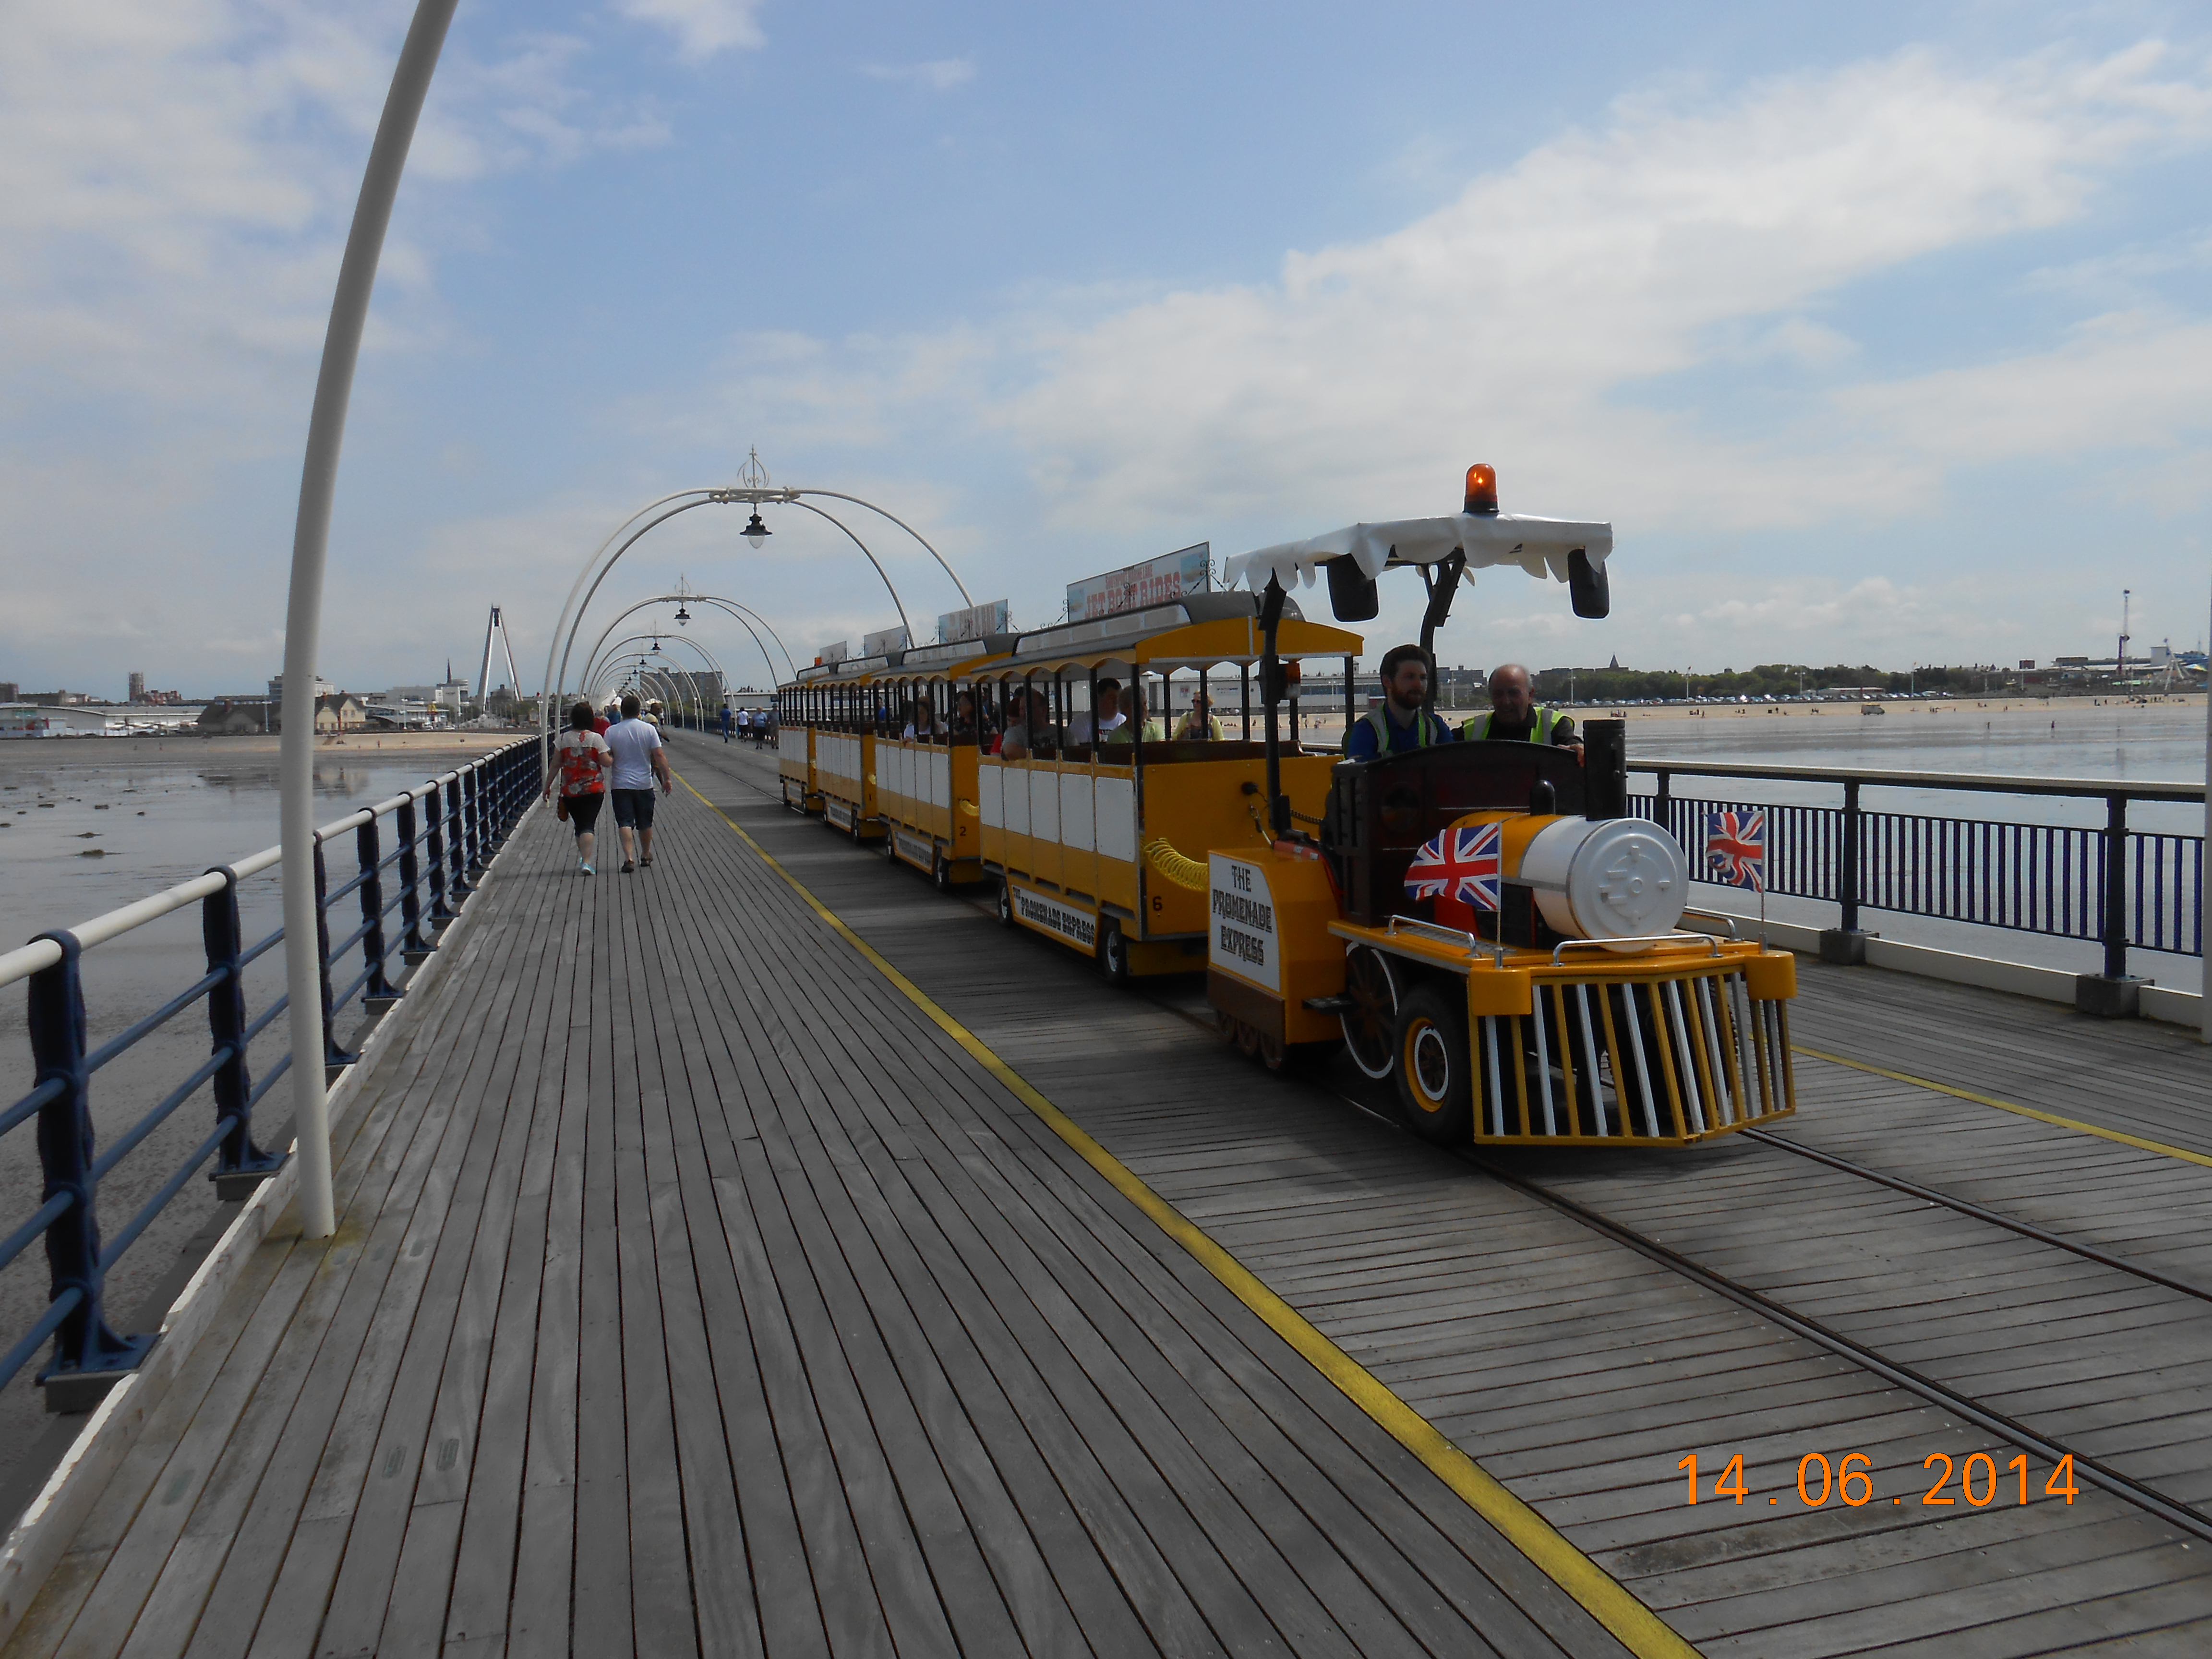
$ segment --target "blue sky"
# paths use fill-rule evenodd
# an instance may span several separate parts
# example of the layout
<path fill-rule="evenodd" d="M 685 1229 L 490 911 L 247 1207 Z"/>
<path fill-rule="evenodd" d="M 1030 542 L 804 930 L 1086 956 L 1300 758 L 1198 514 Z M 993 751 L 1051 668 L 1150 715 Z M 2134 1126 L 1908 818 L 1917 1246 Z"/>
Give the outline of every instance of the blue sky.
<path fill-rule="evenodd" d="M 2106 648 L 2132 586 L 2137 641 L 2204 636 L 2212 369 L 2212 30 L 2204 9 L 2160 5 L 878 7 L 668 0 L 528 5 L 463 2 L 394 222 L 341 477 L 323 662 L 333 678 L 369 689 L 474 658 L 487 605 L 504 605 L 532 682 L 574 568 L 630 509 L 669 490 L 727 480 L 755 444 L 777 479 L 878 499 L 925 531 L 980 598 L 1007 596 L 1020 623 L 1050 621 L 1068 579 L 1206 538 L 1223 554 L 1351 521 L 1449 510 L 1468 461 L 1493 462 L 1508 508 L 1614 522 L 1614 618 L 1577 623 L 1560 589 L 1495 573 L 1462 599 L 1440 654 L 1470 664 L 2001 661 Z M 130 668 L 192 693 L 253 687 L 277 665 L 299 448 L 337 255 L 407 7 L 283 0 L 77 0 L 22 13 L 0 43 L 0 678 L 118 691 Z M 782 514 L 762 556 L 714 508 L 649 538 L 604 592 L 623 605 L 684 575 L 756 606 L 799 653 L 895 621 L 888 598 L 835 532 Z M 957 602 L 921 550 L 859 524 L 919 620 Z M 763 672 L 743 634 L 708 625 L 703 637 L 741 681 Z M 1409 591 L 1368 632 L 1377 649 L 1413 625 Z"/>

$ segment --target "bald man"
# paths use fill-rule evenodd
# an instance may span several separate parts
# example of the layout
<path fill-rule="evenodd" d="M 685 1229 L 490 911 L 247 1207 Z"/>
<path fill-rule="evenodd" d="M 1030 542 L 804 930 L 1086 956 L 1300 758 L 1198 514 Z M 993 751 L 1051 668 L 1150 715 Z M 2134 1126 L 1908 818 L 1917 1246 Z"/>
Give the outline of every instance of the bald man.
<path fill-rule="evenodd" d="M 1529 673 L 1524 665 L 1507 664 L 1494 669 L 1487 680 L 1492 712 L 1463 723 L 1460 737 L 1465 741 L 1504 740 L 1531 741 L 1578 750 L 1583 745 L 1571 719 L 1534 703 Z"/>

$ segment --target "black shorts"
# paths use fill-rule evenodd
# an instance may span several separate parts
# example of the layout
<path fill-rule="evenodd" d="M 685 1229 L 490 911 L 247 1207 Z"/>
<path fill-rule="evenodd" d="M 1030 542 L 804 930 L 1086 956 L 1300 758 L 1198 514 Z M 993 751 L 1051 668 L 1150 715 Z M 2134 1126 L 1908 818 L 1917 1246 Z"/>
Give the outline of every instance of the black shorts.
<path fill-rule="evenodd" d="M 579 836 L 592 832 L 605 798 L 603 791 L 596 791 L 563 797 L 568 820 L 574 834 Z"/>
<path fill-rule="evenodd" d="M 643 789 L 616 789 L 611 792 L 613 812 L 617 826 L 641 829 L 652 827 L 654 815 L 654 791 L 649 787 Z"/>

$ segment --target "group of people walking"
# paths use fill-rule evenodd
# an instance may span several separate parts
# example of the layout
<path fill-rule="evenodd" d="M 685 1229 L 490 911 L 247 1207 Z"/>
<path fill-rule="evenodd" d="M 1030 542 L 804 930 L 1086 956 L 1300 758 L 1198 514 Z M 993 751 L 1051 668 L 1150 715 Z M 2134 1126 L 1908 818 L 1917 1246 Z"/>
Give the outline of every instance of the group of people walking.
<path fill-rule="evenodd" d="M 733 737 L 753 739 L 757 744 L 764 743 L 772 733 L 772 719 L 768 710 L 733 709 L 726 706 L 721 711 L 720 727 L 723 740 L 726 744 Z"/>
<path fill-rule="evenodd" d="M 598 714 L 587 702 L 578 702 L 569 712 L 568 728 L 556 743 L 555 763 L 544 786 L 544 797 L 550 800 L 559 790 L 559 815 L 570 824 L 575 836 L 580 875 L 592 876 L 597 823 L 603 806 L 611 798 L 623 855 L 622 873 L 652 866 L 656 782 L 662 794 L 672 793 L 673 782 L 658 728 L 643 717 L 640 697 L 627 694 L 619 703 L 617 720 Z"/>

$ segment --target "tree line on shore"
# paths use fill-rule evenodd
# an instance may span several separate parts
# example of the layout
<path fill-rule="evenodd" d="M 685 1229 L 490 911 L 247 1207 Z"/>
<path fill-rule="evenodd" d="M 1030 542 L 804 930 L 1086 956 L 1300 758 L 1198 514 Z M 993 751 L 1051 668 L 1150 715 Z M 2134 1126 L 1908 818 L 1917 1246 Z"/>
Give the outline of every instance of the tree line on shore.
<path fill-rule="evenodd" d="M 1913 672 L 1886 672 L 1869 665 L 1816 666 L 1769 663 L 1743 672 L 1729 668 L 1706 673 L 1674 669 L 1646 670 L 1618 667 L 1540 670 L 1534 675 L 1535 696 L 1541 703 L 1565 702 L 1571 696 L 1583 703 L 1683 698 L 1686 696 L 1723 697 L 1784 696 L 1839 690 L 1966 693 L 2003 688 L 2009 672 L 1990 666 L 1923 666 Z"/>

